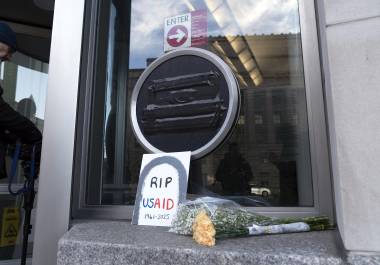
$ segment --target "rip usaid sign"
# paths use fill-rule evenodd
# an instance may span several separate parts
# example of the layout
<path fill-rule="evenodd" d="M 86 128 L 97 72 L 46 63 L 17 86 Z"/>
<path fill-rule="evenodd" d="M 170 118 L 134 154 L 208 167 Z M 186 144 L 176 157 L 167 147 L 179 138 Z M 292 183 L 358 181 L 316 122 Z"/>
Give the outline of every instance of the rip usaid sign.
<path fill-rule="evenodd" d="M 132 224 L 159 226 L 170 226 L 174 215 L 176 212 L 178 203 L 186 200 L 187 185 L 191 152 L 175 152 L 177 153 L 145 154 L 143 157 L 140 173 L 139 181 L 132 221 Z"/>

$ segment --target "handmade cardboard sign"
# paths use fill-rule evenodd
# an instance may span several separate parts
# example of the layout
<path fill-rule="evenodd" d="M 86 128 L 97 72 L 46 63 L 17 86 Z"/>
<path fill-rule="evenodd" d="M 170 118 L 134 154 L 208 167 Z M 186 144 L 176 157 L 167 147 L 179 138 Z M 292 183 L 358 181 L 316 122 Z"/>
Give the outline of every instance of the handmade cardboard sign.
<path fill-rule="evenodd" d="M 170 226 L 173 216 L 176 212 L 178 203 L 186 199 L 188 177 L 191 152 L 175 152 L 177 153 L 144 154 L 142 161 L 138 186 L 132 221 L 132 224 L 159 226 Z"/>

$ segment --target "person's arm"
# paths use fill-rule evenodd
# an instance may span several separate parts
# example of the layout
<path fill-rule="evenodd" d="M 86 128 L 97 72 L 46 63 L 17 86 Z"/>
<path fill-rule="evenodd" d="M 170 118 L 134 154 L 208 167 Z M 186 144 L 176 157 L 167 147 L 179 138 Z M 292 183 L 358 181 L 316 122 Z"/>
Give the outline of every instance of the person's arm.
<path fill-rule="evenodd" d="M 28 119 L 16 111 L 6 103 L 0 96 L 0 127 L 3 131 L 6 130 L 20 138 L 21 142 L 27 144 L 37 143 L 42 141 L 42 134 L 34 124 Z"/>

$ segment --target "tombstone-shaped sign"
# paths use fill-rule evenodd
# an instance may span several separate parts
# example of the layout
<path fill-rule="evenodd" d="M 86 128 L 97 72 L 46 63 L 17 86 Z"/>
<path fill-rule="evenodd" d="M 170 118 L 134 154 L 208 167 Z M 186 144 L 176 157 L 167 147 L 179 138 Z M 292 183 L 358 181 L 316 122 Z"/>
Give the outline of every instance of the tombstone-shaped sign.
<path fill-rule="evenodd" d="M 186 197 L 188 176 L 191 152 L 180 152 L 178 153 L 150 154 L 145 154 L 143 157 L 141 168 L 132 221 L 132 224 L 160 226 L 170 226 L 173 217 L 177 209 L 178 203 L 184 201 Z"/>
<path fill-rule="evenodd" d="M 206 50 L 197 48 L 185 48 L 166 53 L 147 67 L 138 80 L 132 94 L 131 107 L 131 118 L 134 134 L 142 146 L 149 152 L 153 153 L 191 151 L 192 158 L 196 159 L 205 156 L 219 146 L 227 137 L 236 122 L 239 112 L 240 100 L 239 87 L 236 79 L 232 71 L 226 63 L 216 55 Z"/>

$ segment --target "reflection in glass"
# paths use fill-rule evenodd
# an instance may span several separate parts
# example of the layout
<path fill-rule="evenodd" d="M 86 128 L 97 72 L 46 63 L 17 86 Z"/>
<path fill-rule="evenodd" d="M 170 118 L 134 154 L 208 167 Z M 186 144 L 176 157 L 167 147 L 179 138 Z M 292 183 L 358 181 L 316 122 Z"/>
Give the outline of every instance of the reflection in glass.
<path fill-rule="evenodd" d="M 48 70 L 48 64 L 19 53 L 16 53 L 10 62 L 1 63 L 0 74 L 0 82 L 3 89 L 3 98 L 11 107 L 30 120 L 42 131 L 44 123 L 44 115 L 47 86 Z M 22 169 L 20 169 L 15 179 L 16 182 L 23 183 Z M 7 168 L 8 172 L 10 171 L 11 157 L 12 154 L 6 157 Z M 0 183 L 6 184 L 9 180 L 1 178 Z"/>
<path fill-rule="evenodd" d="M 199 160 L 192 161 L 189 183 L 188 196 L 195 197 L 200 195 L 227 196 L 247 206 L 313 206 L 313 200 L 307 115 L 300 29 L 299 25 L 298 2 L 294 0 L 277 1 L 273 0 L 167 0 L 163 1 L 143 0 L 133 0 L 131 8 L 130 47 L 127 92 L 127 98 L 130 99 L 133 88 L 144 69 L 155 59 L 164 53 L 164 18 L 201 10 L 207 11 L 207 44 L 200 47 L 213 52 L 223 59 L 235 73 L 240 84 L 242 101 L 240 117 L 229 139 L 212 154 Z M 120 204 L 113 197 L 124 197 L 124 204 L 132 204 L 137 183 L 142 155 L 144 151 L 136 140 L 128 123 L 125 132 L 126 154 L 126 169 L 124 178 L 129 180 L 121 185 L 116 180 L 117 176 L 112 176 L 108 182 L 115 185 L 108 190 L 109 199 L 104 204 Z M 115 9 L 116 16 L 128 16 L 125 9 Z M 116 85 L 117 76 L 109 76 L 109 84 Z M 116 38 L 111 29 L 108 37 L 112 40 Z M 111 56 L 117 59 L 119 51 L 115 51 Z M 118 139 L 114 139 L 117 146 Z"/>
<path fill-rule="evenodd" d="M 11 62 L 1 63 L 0 72 L 0 83 L 4 91 L 3 98 L 11 107 L 29 119 L 42 131 L 44 124 L 44 119 L 45 101 L 47 89 L 48 69 L 48 64 L 35 59 L 20 53 L 16 53 L 13 57 Z M 22 196 L 15 197 L 9 194 L 8 189 L 8 178 L 0 179 L 0 222 L 2 222 L 6 208 L 11 208 L 19 213 L 19 220 L 15 220 L 14 224 L 19 223 L 13 227 L 9 226 L 7 231 L 1 231 L 2 236 L 7 232 L 14 235 L 16 231 L 20 236 L 22 229 L 22 224 L 23 212 L 20 210 L 22 206 Z M 0 260 L 4 260 L 19 259 L 21 255 L 22 243 L 21 238 L 19 235 L 15 244 L 3 245 L 0 248 Z M 20 164 L 16 173 L 18 173 L 14 180 L 15 186 L 19 189 L 24 182 L 23 170 Z M 9 150 L 6 157 L 6 168 L 9 176 L 12 160 L 12 152 Z M 29 236 L 28 256 L 32 253 L 32 246 L 33 236 Z M 5 228 L 0 225 L 0 230 Z"/>

